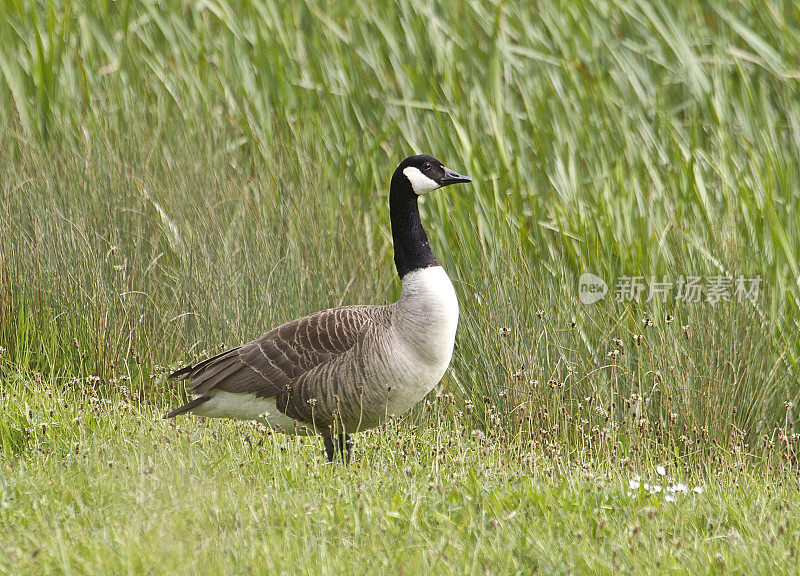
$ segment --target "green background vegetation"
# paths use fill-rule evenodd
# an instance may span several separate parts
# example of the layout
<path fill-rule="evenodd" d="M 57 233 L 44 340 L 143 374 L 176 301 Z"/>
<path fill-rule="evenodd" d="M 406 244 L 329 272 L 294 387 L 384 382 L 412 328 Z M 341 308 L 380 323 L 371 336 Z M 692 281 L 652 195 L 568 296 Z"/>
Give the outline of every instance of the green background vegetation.
<path fill-rule="evenodd" d="M 247 572 L 400 569 L 462 573 L 605 570 L 722 572 L 790 569 L 797 542 L 797 416 L 800 351 L 800 10 L 794 2 L 586 2 L 276 2 L 29 2 L 0 0 L 0 572 Z M 434 249 L 455 284 L 463 310 L 452 367 L 430 401 L 388 428 L 359 436 L 353 469 L 325 467 L 317 441 L 274 437 L 253 425 L 181 419 L 176 426 L 156 419 L 182 392 L 163 378 L 168 368 L 251 338 L 295 316 L 341 304 L 390 301 L 397 296 L 386 198 L 389 176 L 403 156 L 431 152 L 475 182 L 425 198 L 423 215 Z M 613 286 L 622 275 L 675 280 L 681 275 L 762 277 L 757 302 L 683 303 L 672 298 L 617 303 Z M 628 477 L 651 474 L 654 463 L 670 463 L 670 477 L 704 485 L 705 492 L 672 502 L 628 492 Z M 610 296 L 588 307 L 579 303 L 576 280 L 587 271 L 609 282 Z"/>

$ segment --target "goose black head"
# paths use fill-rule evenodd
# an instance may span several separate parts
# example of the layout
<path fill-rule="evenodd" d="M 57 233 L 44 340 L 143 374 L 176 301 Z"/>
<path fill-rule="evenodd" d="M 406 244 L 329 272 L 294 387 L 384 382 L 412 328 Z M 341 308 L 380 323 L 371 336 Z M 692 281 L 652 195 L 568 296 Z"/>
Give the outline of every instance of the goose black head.
<path fill-rule="evenodd" d="M 440 160 L 430 155 L 417 155 L 406 158 L 398 167 L 393 178 L 404 178 L 410 185 L 411 190 L 418 196 L 451 184 L 472 182 L 469 177 L 459 174 L 444 166 Z"/>

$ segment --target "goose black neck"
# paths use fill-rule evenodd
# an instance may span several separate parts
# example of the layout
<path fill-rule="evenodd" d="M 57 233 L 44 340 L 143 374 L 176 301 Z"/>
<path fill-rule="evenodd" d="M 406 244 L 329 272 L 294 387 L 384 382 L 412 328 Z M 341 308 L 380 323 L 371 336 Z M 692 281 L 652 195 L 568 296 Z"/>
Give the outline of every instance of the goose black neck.
<path fill-rule="evenodd" d="M 415 270 L 439 265 L 431 249 L 427 235 L 421 223 L 418 205 L 418 197 L 413 191 L 407 178 L 401 174 L 396 173 L 392 179 L 389 199 L 391 224 L 394 249 L 394 259 L 399 277 L 402 279 L 407 273 Z"/>

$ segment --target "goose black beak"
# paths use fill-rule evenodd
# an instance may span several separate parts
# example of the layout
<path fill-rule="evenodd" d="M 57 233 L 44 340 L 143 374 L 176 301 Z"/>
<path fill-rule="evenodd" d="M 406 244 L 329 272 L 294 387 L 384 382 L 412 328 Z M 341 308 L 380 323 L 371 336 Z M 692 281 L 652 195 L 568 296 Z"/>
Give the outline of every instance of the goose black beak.
<path fill-rule="evenodd" d="M 458 183 L 467 183 L 471 182 L 471 178 L 467 176 L 459 174 L 450 169 L 445 167 L 445 175 L 439 182 L 440 186 L 445 186 Z"/>

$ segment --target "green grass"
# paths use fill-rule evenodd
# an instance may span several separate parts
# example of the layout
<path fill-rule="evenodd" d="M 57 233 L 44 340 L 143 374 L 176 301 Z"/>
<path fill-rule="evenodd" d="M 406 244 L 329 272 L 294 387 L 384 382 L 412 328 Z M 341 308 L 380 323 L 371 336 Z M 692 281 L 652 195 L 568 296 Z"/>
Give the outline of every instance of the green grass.
<path fill-rule="evenodd" d="M 308 573 L 433 573 L 524 574 L 611 573 L 794 574 L 799 543 L 798 487 L 791 475 L 759 473 L 730 456 L 723 467 L 674 465 L 663 478 L 642 458 L 625 462 L 566 462 L 518 442 L 507 442 L 501 435 L 475 436 L 448 412 L 449 401 L 432 401 L 431 415 L 442 422 L 415 433 L 406 420 L 357 436 L 354 464 L 350 468 L 325 464 L 320 443 L 271 434 L 254 425 L 194 421 L 164 422 L 155 408 L 139 404 L 122 394 L 108 396 L 77 387 L 47 396 L 34 387 L 3 403 L 3 414 L 26 431 L 25 456 L 0 467 L 0 534 L 0 572 L 12 574 L 71 573 L 117 574 Z M 637 473 L 666 489 L 670 482 L 702 487 L 701 493 L 678 494 L 674 502 L 629 486 Z"/>
<path fill-rule="evenodd" d="M 2 571 L 93 573 L 154 571 L 265 572 L 287 554 L 306 572 L 385 568 L 453 572 L 513 572 L 537 562 L 542 573 L 615 569 L 712 573 L 786 570 L 796 515 L 797 475 L 800 338 L 800 74 L 800 10 L 794 2 L 681 3 L 668 9 L 647 1 L 523 3 L 485 1 L 381 4 L 212 0 L 204 3 L 106 2 L 0 2 L 0 566 Z M 422 214 L 436 253 L 455 283 L 462 311 L 453 363 L 432 402 L 387 428 L 360 436 L 353 469 L 323 467 L 314 441 L 266 437 L 250 426 L 180 419 L 180 432 L 154 417 L 180 400 L 181 390 L 164 379 L 165 369 L 243 341 L 298 315 L 341 304 L 390 301 L 397 296 L 386 198 L 389 175 L 401 158 L 426 151 L 473 177 L 474 185 L 425 198 Z M 614 301 L 614 284 L 624 275 L 676 279 L 681 275 L 762 277 L 762 290 L 756 302 Z M 651 474 L 657 463 L 669 463 L 681 480 L 704 485 L 704 494 L 663 504 L 627 495 L 628 479 Z M 588 307 L 578 300 L 577 280 L 586 271 L 608 281 L 612 295 Z"/>

